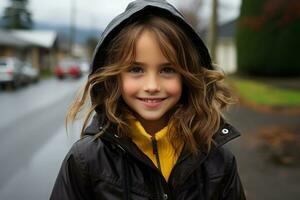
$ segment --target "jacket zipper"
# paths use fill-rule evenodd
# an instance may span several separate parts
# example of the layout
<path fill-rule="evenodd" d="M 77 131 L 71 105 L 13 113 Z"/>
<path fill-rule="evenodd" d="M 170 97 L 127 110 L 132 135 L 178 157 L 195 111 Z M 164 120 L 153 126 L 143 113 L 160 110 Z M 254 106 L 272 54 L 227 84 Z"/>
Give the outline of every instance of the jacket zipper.
<path fill-rule="evenodd" d="M 157 141 L 155 137 L 153 137 L 155 136 L 151 137 L 153 149 L 153 154 L 155 155 L 157 164 L 157 168 L 158 168 L 161 174 L 162 174 L 160 162 L 158 150 Z M 163 200 L 167 200 L 168 199 L 168 195 L 164 190 L 164 186 L 163 188 L 162 182 L 158 183 L 160 184 L 160 187 L 159 187 L 161 191 L 159 199 L 161 199 L 161 196 Z"/>
<path fill-rule="evenodd" d="M 153 154 L 155 155 L 157 164 L 157 167 L 161 173 L 161 168 L 159 156 L 157 144 L 157 141 L 155 137 L 151 137 L 153 148 Z"/>

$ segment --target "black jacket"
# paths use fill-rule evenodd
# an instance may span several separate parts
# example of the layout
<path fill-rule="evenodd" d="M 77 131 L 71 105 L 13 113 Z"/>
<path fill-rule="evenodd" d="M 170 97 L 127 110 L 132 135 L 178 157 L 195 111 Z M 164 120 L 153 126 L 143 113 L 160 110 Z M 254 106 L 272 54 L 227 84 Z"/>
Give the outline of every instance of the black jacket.
<path fill-rule="evenodd" d="M 201 152 L 197 155 L 192 154 L 184 147 L 172 171 L 168 183 L 150 159 L 142 153 L 136 145 L 128 138 L 121 138 L 116 135 L 116 129 L 112 126 L 106 127 L 104 118 L 99 119 L 96 115 L 91 124 L 85 131 L 85 136 L 75 143 L 64 160 L 53 189 L 50 200 L 90 200 L 94 199 L 101 200 L 158 200 L 163 199 L 186 200 L 245 200 L 243 188 L 238 173 L 235 159 L 231 152 L 223 146 L 226 143 L 239 135 L 236 129 L 227 123 L 222 123 L 218 131 L 214 136 L 215 145 L 210 153 Z M 100 138 L 95 139 L 95 133 L 103 132 Z"/>

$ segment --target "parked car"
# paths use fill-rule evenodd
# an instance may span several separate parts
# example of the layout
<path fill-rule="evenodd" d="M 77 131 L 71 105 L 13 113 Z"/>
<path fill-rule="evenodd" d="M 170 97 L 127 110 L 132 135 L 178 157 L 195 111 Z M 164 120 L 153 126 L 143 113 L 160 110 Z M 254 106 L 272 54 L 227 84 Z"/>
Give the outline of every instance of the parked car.
<path fill-rule="evenodd" d="M 57 78 L 62 79 L 66 77 L 79 78 L 82 76 L 82 72 L 79 64 L 80 63 L 73 59 L 65 59 L 61 61 L 60 61 L 55 68 L 55 74 Z"/>
<path fill-rule="evenodd" d="M 8 85 L 12 87 L 12 88 L 16 88 L 21 85 L 22 81 L 22 63 L 18 58 L 10 57 L 2 57 L 4 58 L 0 58 L 0 82 L 1 86 L 4 85 Z"/>
<path fill-rule="evenodd" d="M 31 63 L 27 62 L 24 62 L 23 66 L 22 67 L 22 71 L 23 79 L 24 83 L 28 84 L 29 83 L 35 83 L 39 81 L 39 71 L 35 68 L 33 67 Z"/>

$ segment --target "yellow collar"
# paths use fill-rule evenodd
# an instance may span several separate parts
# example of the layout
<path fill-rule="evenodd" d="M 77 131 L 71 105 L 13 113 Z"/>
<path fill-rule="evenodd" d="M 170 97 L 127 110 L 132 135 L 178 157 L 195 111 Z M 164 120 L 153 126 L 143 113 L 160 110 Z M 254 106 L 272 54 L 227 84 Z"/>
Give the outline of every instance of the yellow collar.
<path fill-rule="evenodd" d="M 145 155 L 150 158 L 156 167 L 158 167 L 158 162 L 157 160 L 159 156 L 159 160 L 162 173 L 166 180 L 168 180 L 171 171 L 177 160 L 179 155 L 175 153 L 175 150 L 172 145 L 168 136 L 168 133 L 172 134 L 171 133 L 170 125 L 165 126 L 165 127 L 156 133 L 152 136 L 146 132 L 144 128 L 140 122 L 135 119 L 130 119 L 130 125 L 132 130 L 130 136 L 132 140 Z M 155 139 L 157 143 L 157 151 L 158 155 L 154 155 L 153 146 L 153 139 Z M 179 150 L 181 151 L 183 144 L 181 144 Z"/>
<path fill-rule="evenodd" d="M 151 138 L 154 137 L 157 141 L 162 139 L 163 138 L 167 136 L 168 129 L 169 127 L 168 125 L 166 126 L 162 129 L 153 135 L 153 136 L 146 132 L 146 131 L 142 125 L 138 120 L 135 120 L 131 122 L 131 126 L 133 131 L 132 132 L 132 136 L 131 134 L 132 139 L 137 140 L 147 140 L 151 142 Z"/>

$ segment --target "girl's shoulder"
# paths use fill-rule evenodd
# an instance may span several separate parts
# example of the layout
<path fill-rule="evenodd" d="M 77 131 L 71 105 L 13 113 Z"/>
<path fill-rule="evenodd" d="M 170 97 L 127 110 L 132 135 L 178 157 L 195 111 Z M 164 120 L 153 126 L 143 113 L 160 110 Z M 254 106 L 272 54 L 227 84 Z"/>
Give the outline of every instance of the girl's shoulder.
<path fill-rule="evenodd" d="M 74 143 L 70 149 L 67 155 L 67 157 L 72 157 L 76 160 L 75 161 L 85 166 L 95 162 L 99 157 L 100 156 L 102 157 L 106 154 L 103 154 L 105 146 L 101 139 L 99 138 L 96 139 L 92 136 L 88 135 L 81 138 Z"/>
<path fill-rule="evenodd" d="M 220 126 L 218 131 L 216 133 L 213 138 L 214 142 L 214 146 L 208 154 L 206 161 L 207 164 L 208 162 L 208 165 L 223 166 L 225 167 L 230 166 L 236 162 L 236 159 L 234 154 L 228 147 L 228 142 L 240 136 L 241 135 L 239 131 L 233 126 L 227 122 L 223 122 Z"/>
<path fill-rule="evenodd" d="M 221 162 L 225 164 L 228 163 L 232 162 L 233 159 L 235 159 L 235 157 L 234 153 L 230 150 L 226 144 L 222 146 L 215 149 L 211 152 L 208 154 L 207 161 Z"/>
<path fill-rule="evenodd" d="M 214 175 L 222 175 L 229 173 L 232 169 L 232 167 L 236 165 L 236 160 L 235 156 L 229 148 L 225 145 L 224 145 L 220 147 L 219 147 L 211 152 L 212 153 L 209 153 L 205 162 L 205 167 L 209 173 L 209 174 Z"/>
<path fill-rule="evenodd" d="M 96 155 L 102 152 L 106 145 L 103 142 L 101 138 L 95 138 L 94 136 L 90 135 L 85 135 L 74 143 L 71 148 L 70 151 L 70 153 L 76 157 L 76 158 L 83 159 L 87 161 L 95 158 Z"/>
<path fill-rule="evenodd" d="M 112 149 L 109 144 L 108 144 L 100 138 L 95 138 L 94 136 L 88 135 L 81 138 L 73 144 L 66 158 L 66 160 L 72 158 L 76 164 L 77 163 L 80 166 L 83 171 L 88 174 L 95 177 L 98 174 L 102 174 L 100 173 L 105 167 L 109 167 L 107 165 L 107 160 L 109 160 L 113 157 L 114 151 L 112 151 Z"/>

